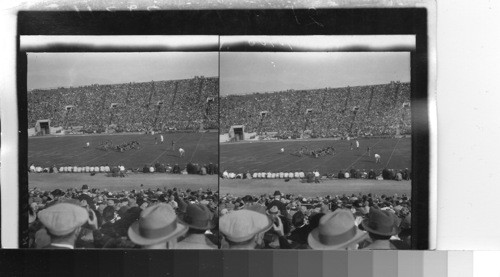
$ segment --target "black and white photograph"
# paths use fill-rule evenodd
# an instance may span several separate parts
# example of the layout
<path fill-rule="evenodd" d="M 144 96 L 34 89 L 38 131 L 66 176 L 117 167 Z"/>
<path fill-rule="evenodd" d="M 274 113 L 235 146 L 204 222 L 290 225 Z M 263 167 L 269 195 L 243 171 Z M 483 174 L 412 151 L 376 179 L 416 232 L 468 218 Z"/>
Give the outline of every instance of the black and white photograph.
<path fill-rule="evenodd" d="M 411 249 L 411 219 L 412 209 L 412 131 L 411 50 L 414 46 L 410 44 L 407 51 L 315 51 L 328 47 L 333 40 L 336 49 L 348 48 L 357 37 L 312 39 L 301 38 L 305 45 L 300 52 L 286 51 L 221 51 L 220 56 L 220 230 L 224 235 L 221 248 L 352 250 L 357 249 Z M 263 39 L 267 45 L 277 45 L 285 50 L 289 45 L 281 37 L 274 41 L 272 37 Z M 378 42 L 397 45 L 398 38 L 377 38 Z M 239 229 L 233 225 L 247 221 L 256 222 L 249 228 Z M 249 39 L 251 45 L 264 45 Z M 370 41 L 363 38 L 364 43 L 369 46 Z"/>
<path fill-rule="evenodd" d="M 127 248 L 166 249 L 217 249 L 218 161 L 218 52 L 160 52 L 28 52 L 27 56 L 28 188 L 29 230 L 21 230 L 26 236 L 25 247 L 37 249 L 98 249 Z"/>

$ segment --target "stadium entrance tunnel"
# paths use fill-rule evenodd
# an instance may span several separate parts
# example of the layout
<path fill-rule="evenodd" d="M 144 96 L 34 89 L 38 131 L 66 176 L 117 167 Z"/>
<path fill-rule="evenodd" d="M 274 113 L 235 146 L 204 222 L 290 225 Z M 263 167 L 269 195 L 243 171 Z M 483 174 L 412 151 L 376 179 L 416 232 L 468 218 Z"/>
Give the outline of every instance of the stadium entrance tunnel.
<path fill-rule="evenodd" d="M 237 141 L 244 140 L 243 128 L 236 128 L 234 129 L 235 139 Z"/>
<path fill-rule="evenodd" d="M 245 134 L 244 136 L 245 130 L 245 126 L 243 125 L 233 125 L 235 126 L 231 126 L 229 133 L 229 138 L 233 141 L 240 141 L 245 139 Z"/>
<path fill-rule="evenodd" d="M 37 135 L 46 135 L 50 134 L 50 120 L 38 120 L 35 126 L 35 130 Z"/>

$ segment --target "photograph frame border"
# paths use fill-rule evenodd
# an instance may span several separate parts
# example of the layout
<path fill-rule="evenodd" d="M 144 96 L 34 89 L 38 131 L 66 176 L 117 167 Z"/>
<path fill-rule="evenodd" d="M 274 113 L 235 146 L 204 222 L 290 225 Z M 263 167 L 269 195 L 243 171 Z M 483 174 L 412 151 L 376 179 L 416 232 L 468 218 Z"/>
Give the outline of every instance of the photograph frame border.
<path fill-rule="evenodd" d="M 412 249 L 429 249 L 430 217 L 430 171 L 437 169 L 431 167 L 430 159 L 429 88 L 429 67 L 428 14 L 426 8 L 361 8 L 359 9 L 270 10 L 197 10 L 158 11 L 152 12 L 143 11 L 91 12 L 78 12 L 59 12 L 25 11 L 18 13 L 17 59 L 18 121 L 19 202 L 18 207 L 19 229 L 18 246 L 23 247 L 23 237 L 22 230 L 27 230 L 27 123 L 26 74 L 27 64 L 25 52 L 20 51 L 19 36 L 26 35 L 248 35 L 319 35 L 410 34 L 416 35 L 416 52 L 411 54 L 412 120 L 412 172 L 418 172 L 411 183 L 418 183 L 420 187 L 412 186 L 412 210 L 419 210 L 412 217 L 412 226 L 415 226 L 412 237 Z M 375 26 L 367 26 L 371 22 L 376 22 Z M 51 50 L 58 51 L 57 46 Z M 160 21 L 166 18 L 171 20 Z"/>

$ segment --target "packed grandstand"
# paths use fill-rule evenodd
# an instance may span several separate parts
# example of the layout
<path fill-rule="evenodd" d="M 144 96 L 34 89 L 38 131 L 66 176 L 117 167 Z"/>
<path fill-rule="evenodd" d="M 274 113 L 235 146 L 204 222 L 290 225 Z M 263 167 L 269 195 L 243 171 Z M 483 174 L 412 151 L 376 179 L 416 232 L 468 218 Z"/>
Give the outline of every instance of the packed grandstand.
<path fill-rule="evenodd" d="M 76 126 L 81 126 L 81 133 L 100 133 L 108 131 L 111 125 L 113 132 L 145 132 L 153 130 L 178 130 L 199 129 L 202 125 L 203 129 L 214 129 L 218 127 L 218 109 L 217 105 L 218 87 L 219 82 L 217 77 L 208 77 L 198 76 L 191 79 L 174 80 L 102 85 L 97 84 L 77 87 L 63 87 L 52 89 L 37 89 L 28 92 L 28 128 L 34 128 L 38 120 L 50 119 L 51 126 L 71 129 Z"/>
<path fill-rule="evenodd" d="M 244 125 L 248 133 L 254 132 L 261 134 L 268 132 L 277 132 L 276 137 L 281 138 L 301 138 L 306 130 L 311 137 L 383 136 L 406 135 L 411 133 L 410 98 L 410 83 L 392 82 L 388 84 L 338 88 L 328 88 L 309 90 L 292 90 L 264 93 L 255 93 L 243 95 L 230 95 L 220 98 L 220 123 L 221 133 L 228 132 L 233 125 Z"/>
<path fill-rule="evenodd" d="M 409 249 L 411 245 L 411 198 L 405 194 L 383 195 L 368 193 L 317 196 L 313 197 L 276 192 L 240 197 L 229 194 L 219 195 L 218 191 L 182 189 L 144 189 L 116 192 L 94 188 L 83 185 L 81 189 L 73 188 L 62 190 L 44 191 L 36 188 L 29 190 L 29 206 L 27 214 L 29 222 L 25 244 L 30 248 L 48 249 L 103 248 L 147 248 L 152 245 L 173 249 L 288 249 L 350 250 L 361 249 Z"/>

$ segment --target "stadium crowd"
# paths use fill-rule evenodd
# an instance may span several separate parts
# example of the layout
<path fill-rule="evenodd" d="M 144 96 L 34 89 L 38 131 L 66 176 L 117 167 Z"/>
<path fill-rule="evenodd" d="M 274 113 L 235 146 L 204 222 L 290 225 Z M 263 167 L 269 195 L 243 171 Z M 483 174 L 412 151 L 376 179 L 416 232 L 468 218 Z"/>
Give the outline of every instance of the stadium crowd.
<path fill-rule="evenodd" d="M 29 191 L 29 228 L 28 235 L 30 248 L 44 249 L 105 248 L 159 248 L 182 249 L 218 249 L 218 214 L 217 210 L 218 192 L 207 189 L 190 190 L 170 189 L 148 189 L 114 192 L 97 189 L 90 189 L 86 184 L 79 189 L 44 191 L 34 188 Z"/>
<path fill-rule="evenodd" d="M 325 179 L 360 179 L 383 180 L 397 180 L 395 181 L 412 180 L 411 172 L 408 168 L 402 169 L 390 169 L 376 170 L 372 169 L 368 170 L 364 169 L 356 169 L 352 168 L 349 170 L 341 170 L 337 173 L 334 172 L 321 174 L 318 169 L 306 172 L 304 171 L 278 172 L 252 172 L 248 171 L 245 173 L 236 173 L 225 170 L 219 176 L 224 179 L 284 179 L 285 181 L 293 179 L 297 179 L 308 183 L 319 182 Z"/>
<path fill-rule="evenodd" d="M 305 197 L 298 195 L 286 194 L 276 191 L 272 194 L 238 197 L 228 194 L 219 197 L 218 192 L 207 190 L 154 189 L 113 192 L 83 186 L 79 189 L 44 191 L 34 188 L 29 191 L 28 221 L 28 247 L 40 249 L 111 248 L 186 249 L 303 249 L 336 250 L 375 249 L 411 249 L 411 198 L 405 195 L 351 194 Z"/>
<path fill-rule="evenodd" d="M 217 128 L 218 124 L 217 108 L 218 78 L 198 76 L 192 79 L 106 85 L 92 85 L 76 87 L 36 90 L 28 91 L 28 128 L 33 128 L 37 120 L 44 119 L 50 119 L 53 127 L 69 128 L 73 126 L 82 126 L 82 133 L 103 133 L 108 125 L 113 125 L 116 132 L 144 132 L 152 130 L 166 130 L 173 129 L 177 130 L 198 129 L 200 121 L 206 129 Z"/>
<path fill-rule="evenodd" d="M 101 173 L 105 173 L 115 177 L 124 177 L 129 173 L 156 173 L 179 174 L 187 174 L 210 175 L 218 174 L 218 164 L 214 164 L 210 162 L 207 164 L 201 164 L 189 162 L 184 166 L 177 164 L 172 165 L 158 162 L 151 164 L 146 164 L 141 168 L 126 168 L 122 165 L 110 166 L 108 164 L 97 166 L 73 166 L 69 165 L 63 166 L 59 166 L 54 165 L 50 167 L 46 167 L 38 166 L 32 163 L 28 169 L 30 173 L 88 173 L 92 174 Z"/>
<path fill-rule="evenodd" d="M 341 88 L 331 88 L 311 90 L 293 90 L 265 93 L 257 93 L 242 95 L 229 95 L 220 99 L 220 127 L 222 132 L 228 132 L 232 125 L 245 125 L 246 132 L 253 133 L 277 132 L 276 138 L 298 138 L 306 130 L 310 130 L 312 137 L 346 137 L 353 134 L 357 136 L 380 136 L 395 135 L 399 129 L 400 134 L 410 134 L 411 126 L 408 105 L 410 101 L 410 83 L 391 82 L 390 84 Z"/>
<path fill-rule="evenodd" d="M 283 194 L 277 190 L 273 195 L 267 194 L 256 196 L 247 195 L 243 197 L 238 197 L 231 195 L 222 195 L 219 204 L 219 228 L 222 235 L 221 247 L 232 249 L 293 249 L 346 250 L 363 249 L 371 250 L 380 249 L 409 249 L 411 244 L 411 199 L 405 195 L 378 195 L 374 194 L 330 195 L 315 197 L 304 197 L 300 195 Z"/>

